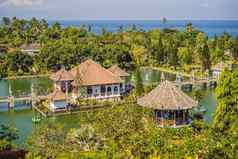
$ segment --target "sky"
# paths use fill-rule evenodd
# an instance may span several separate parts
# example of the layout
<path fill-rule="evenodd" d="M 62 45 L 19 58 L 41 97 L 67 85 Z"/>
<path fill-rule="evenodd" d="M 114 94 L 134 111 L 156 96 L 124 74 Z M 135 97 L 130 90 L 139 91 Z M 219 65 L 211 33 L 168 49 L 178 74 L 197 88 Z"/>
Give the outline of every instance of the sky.
<path fill-rule="evenodd" d="M 0 0 L 0 17 L 6 16 L 11 17 L 15 16 L 19 18 L 33 18 L 31 17 L 44 18 L 50 20 L 159 20 L 163 17 L 173 20 L 183 19 L 196 20 L 238 20 L 238 0 Z"/>

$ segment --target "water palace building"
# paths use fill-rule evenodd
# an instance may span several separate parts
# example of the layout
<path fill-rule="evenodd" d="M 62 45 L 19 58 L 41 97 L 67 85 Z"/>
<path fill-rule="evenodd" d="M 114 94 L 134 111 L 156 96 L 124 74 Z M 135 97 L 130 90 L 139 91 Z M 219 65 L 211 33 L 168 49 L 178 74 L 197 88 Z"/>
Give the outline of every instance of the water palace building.
<path fill-rule="evenodd" d="M 65 97 L 65 99 L 61 98 L 55 98 L 58 100 L 54 100 L 53 93 L 50 97 L 50 103 L 51 110 L 60 109 L 66 108 L 67 102 L 65 104 L 66 98 L 69 100 L 75 101 L 79 98 L 91 99 L 104 100 L 119 100 L 122 94 L 126 91 L 125 88 L 126 83 L 125 79 L 130 75 L 122 70 L 117 66 L 115 65 L 108 69 L 106 69 L 99 64 L 90 59 L 88 59 L 79 65 L 68 71 L 63 68 L 55 73 L 50 77 L 54 82 L 55 91 L 54 91 L 56 95 L 60 94 L 58 95 Z M 61 94 L 65 94 L 64 96 Z"/>
<path fill-rule="evenodd" d="M 40 52 L 40 44 L 34 43 L 30 43 L 32 44 L 24 44 L 20 46 L 21 51 L 30 55 L 33 55 Z"/>
<path fill-rule="evenodd" d="M 198 102 L 194 100 L 179 89 L 172 83 L 166 80 L 167 81 L 160 82 L 162 83 L 151 91 L 151 92 L 144 96 L 138 99 L 137 103 L 142 106 L 145 107 L 151 108 L 154 110 L 155 116 L 155 121 L 161 126 L 173 126 L 175 127 L 181 125 L 185 125 L 190 124 L 191 120 L 189 116 L 189 110 L 193 109 L 193 108 L 197 107 L 198 103 Z"/>

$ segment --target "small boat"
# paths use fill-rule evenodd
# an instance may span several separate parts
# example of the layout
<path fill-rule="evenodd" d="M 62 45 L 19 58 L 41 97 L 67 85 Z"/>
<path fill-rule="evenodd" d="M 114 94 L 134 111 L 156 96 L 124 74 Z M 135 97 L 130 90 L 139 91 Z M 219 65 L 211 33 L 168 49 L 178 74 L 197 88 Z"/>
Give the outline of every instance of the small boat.
<path fill-rule="evenodd" d="M 204 113 L 208 110 L 203 106 L 198 106 L 200 107 L 194 108 L 194 112 Z"/>
<path fill-rule="evenodd" d="M 199 108 L 199 111 L 204 113 L 208 110 L 206 108 L 202 106 L 202 107 Z"/>
<path fill-rule="evenodd" d="M 33 117 L 32 118 L 32 122 L 37 123 L 41 121 L 41 117 L 39 116 L 35 116 Z"/>

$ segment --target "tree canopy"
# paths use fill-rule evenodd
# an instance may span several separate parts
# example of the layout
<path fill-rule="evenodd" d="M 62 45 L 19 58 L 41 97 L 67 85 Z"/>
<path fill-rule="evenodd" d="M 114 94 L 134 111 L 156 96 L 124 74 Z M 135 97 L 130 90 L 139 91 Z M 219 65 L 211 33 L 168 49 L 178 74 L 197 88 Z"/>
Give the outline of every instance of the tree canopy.
<path fill-rule="evenodd" d="M 88 57 L 100 63 L 105 67 L 109 67 L 115 63 L 119 64 L 123 68 L 131 70 L 135 68 L 135 65 L 144 66 L 160 66 L 167 65 L 175 67 L 193 64 L 199 65 L 204 69 L 210 69 L 212 65 L 224 59 L 225 52 L 227 52 L 233 59 L 237 57 L 237 53 L 238 47 L 237 38 L 233 37 L 226 33 L 221 36 L 212 38 L 207 38 L 206 34 L 194 28 L 191 23 L 185 26 L 185 31 L 180 31 L 168 28 L 163 30 L 157 29 L 146 31 L 139 29 L 134 26 L 128 29 L 119 29 L 119 31 L 113 33 L 103 29 L 102 35 L 91 32 L 91 26 L 71 27 L 61 27 L 60 23 L 56 22 L 50 25 L 44 19 L 40 20 L 33 18 L 30 20 L 3 17 L 0 29 L 0 62 L 0 76 L 6 76 L 42 73 L 53 71 L 64 65 L 67 70 L 78 64 Z M 32 55 L 23 52 L 20 48 L 23 45 L 29 45 L 36 44 L 40 45 L 40 52 Z"/>

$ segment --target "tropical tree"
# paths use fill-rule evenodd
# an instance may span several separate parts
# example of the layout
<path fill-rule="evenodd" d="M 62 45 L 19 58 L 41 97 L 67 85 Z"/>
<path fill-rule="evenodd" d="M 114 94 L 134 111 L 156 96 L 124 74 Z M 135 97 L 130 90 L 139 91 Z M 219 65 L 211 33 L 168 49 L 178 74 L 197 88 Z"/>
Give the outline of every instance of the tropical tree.
<path fill-rule="evenodd" d="M 219 158 L 228 158 L 233 159 L 237 158 L 238 142 L 238 130 L 237 126 L 238 122 L 237 116 L 238 112 L 238 104 L 237 100 L 238 92 L 238 69 L 234 70 L 236 71 L 229 71 L 227 70 L 223 72 L 219 80 L 218 86 L 216 90 L 216 93 L 218 104 L 215 114 L 213 123 L 212 128 L 212 132 L 211 139 L 209 143 L 208 151 L 207 155 L 208 157 Z"/>
<path fill-rule="evenodd" d="M 213 126 L 216 130 L 225 134 L 227 133 L 231 133 L 231 135 L 233 131 L 237 129 L 235 125 L 238 123 L 237 115 L 238 107 L 237 97 L 238 93 L 238 69 L 234 70 L 236 71 L 228 71 L 223 72 L 219 80 L 218 86 L 216 90 L 218 105 L 214 118 L 214 121 Z"/>
<path fill-rule="evenodd" d="M 182 65 L 183 64 L 191 64 L 192 63 L 192 59 L 191 52 L 189 52 L 189 48 L 185 47 L 181 47 L 179 48 L 178 49 L 178 57 L 180 60 Z"/>
<path fill-rule="evenodd" d="M 144 46 L 140 45 L 133 45 L 131 51 L 132 56 L 134 61 L 137 66 L 139 66 L 145 64 L 146 58 L 147 60 L 147 54 L 146 56 L 147 50 Z"/>
<path fill-rule="evenodd" d="M 28 147 L 30 151 L 29 157 L 30 156 L 40 156 L 43 158 L 51 158 L 53 159 L 58 157 L 58 155 L 59 155 L 65 151 L 65 147 L 64 149 L 65 143 L 65 135 L 63 127 L 54 123 L 50 123 L 41 126 L 35 130 L 28 140 Z"/>
<path fill-rule="evenodd" d="M 11 126 L 7 125 L 0 125 L 0 151 L 3 150 L 8 150 L 13 148 L 14 146 L 13 141 L 17 140 L 19 138 L 18 131 L 17 129 Z"/>
<path fill-rule="evenodd" d="M 238 36 L 237 36 L 234 41 L 234 45 L 232 46 L 234 46 L 233 51 L 233 56 L 234 58 L 238 58 Z"/>
<path fill-rule="evenodd" d="M 135 78 L 136 82 L 135 80 L 136 85 L 135 83 L 136 87 L 135 90 L 136 88 L 136 94 L 139 96 L 141 96 L 144 91 L 143 84 L 143 80 L 141 75 L 141 71 L 139 67 L 136 68 Z"/>
<path fill-rule="evenodd" d="M 8 26 L 9 26 L 11 22 L 10 18 L 6 17 L 2 17 L 2 19 L 3 25 Z"/>
<path fill-rule="evenodd" d="M 205 70 L 210 69 L 211 64 L 210 57 L 210 53 L 209 48 L 207 42 L 207 36 L 203 33 L 199 33 L 196 38 L 197 45 L 196 48 L 197 53 L 199 58 L 202 65 L 202 69 Z"/>

